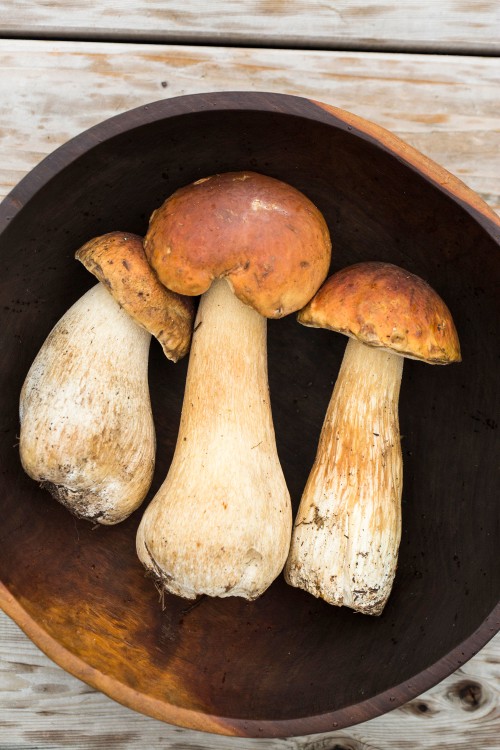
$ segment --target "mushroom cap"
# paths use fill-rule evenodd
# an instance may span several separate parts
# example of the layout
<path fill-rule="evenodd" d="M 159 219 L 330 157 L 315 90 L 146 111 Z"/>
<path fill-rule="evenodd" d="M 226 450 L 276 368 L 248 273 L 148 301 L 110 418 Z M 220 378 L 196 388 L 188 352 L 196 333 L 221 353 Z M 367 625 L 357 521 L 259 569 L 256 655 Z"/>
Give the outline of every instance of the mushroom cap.
<path fill-rule="evenodd" d="M 146 259 L 142 238 L 134 234 L 116 231 L 91 239 L 76 252 L 75 256 L 108 290 L 121 307 L 142 327 L 158 339 L 167 358 L 175 362 L 188 352 L 190 344 L 194 311 L 192 300 L 178 295 L 162 286 Z"/>
<path fill-rule="evenodd" d="M 450 311 L 440 297 L 423 279 L 393 264 L 381 262 L 362 262 L 343 269 L 329 277 L 313 299 L 298 314 L 298 321 L 306 326 L 325 328 L 345 334 L 365 344 L 393 351 L 405 357 L 421 360 L 434 364 L 445 364 L 461 361 L 459 341 Z"/>
<path fill-rule="evenodd" d="M 152 214 L 144 245 L 147 257 L 165 286 L 181 294 L 199 295 L 207 291 L 214 279 L 226 277 L 237 297 L 266 317 L 279 318 L 299 309 L 313 296 L 328 273 L 331 251 L 329 231 L 321 213 L 309 199 L 293 187 L 276 179 L 251 172 L 232 172 L 204 178 L 178 190 Z"/>

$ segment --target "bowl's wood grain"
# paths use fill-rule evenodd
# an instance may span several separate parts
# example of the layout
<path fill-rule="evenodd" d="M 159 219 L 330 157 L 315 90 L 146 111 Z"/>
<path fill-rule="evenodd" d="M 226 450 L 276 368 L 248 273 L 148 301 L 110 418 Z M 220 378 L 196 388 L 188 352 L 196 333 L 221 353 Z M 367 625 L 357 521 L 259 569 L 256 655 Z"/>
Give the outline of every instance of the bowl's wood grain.
<path fill-rule="evenodd" d="M 1 295 L 2 301 L 0 466 L 2 473 L 0 571 L 0 603 L 44 651 L 68 670 L 131 707 L 167 721 L 210 731 L 256 736 L 281 736 L 322 731 L 362 721 L 403 703 L 442 679 L 478 650 L 499 628 L 498 430 L 500 222 L 469 189 L 390 134 L 349 114 L 307 100 L 268 94 L 227 93 L 171 99 L 115 117 L 67 143 L 29 174 L 0 206 Z M 215 171 L 251 169 L 276 176 L 303 190 L 324 212 L 334 241 L 332 270 L 360 260 L 377 259 L 394 262 L 427 279 L 450 305 L 461 339 L 464 363 L 446 369 L 406 362 L 401 397 L 401 425 L 405 462 L 404 529 L 395 588 L 383 616 L 375 619 L 331 607 L 279 581 L 257 602 L 202 599 L 197 607 L 171 596 L 162 612 L 155 589 L 135 557 L 134 536 L 141 510 L 117 527 L 95 529 L 75 519 L 22 473 L 16 449 L 18 395 L 27 369 L 52 325 L 93 280 L 72 258 L 76 247 L 93 235 L 116 229 L 144 233 L 150 211 L 177 187 Z M 301 327 L 291 318 L 269 323 L 270 386 L 279 450 L 295 507 L 313 460 L 317 437 L 346 341 L 341 336 Z M 167 471 L 175 443 L 187 363 L 169 364 L 154 344 L 151 355 L 151 386 L 159 449 L 152 495 Z"/>

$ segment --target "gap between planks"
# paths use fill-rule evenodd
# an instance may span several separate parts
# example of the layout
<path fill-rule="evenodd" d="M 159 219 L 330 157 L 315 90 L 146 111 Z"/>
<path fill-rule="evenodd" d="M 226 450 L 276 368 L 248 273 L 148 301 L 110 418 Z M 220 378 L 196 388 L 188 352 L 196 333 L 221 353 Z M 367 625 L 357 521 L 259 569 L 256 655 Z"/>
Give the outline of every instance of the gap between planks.
<path fill-rule="evenodd" d="M 493 43 L 485 43 L 474 45 L 446 44 L 435 42 L 421 42 L 399 41 L 395 39 L 381 40 L 374 39 L 364 43 L 360 40 L 347 40 L 335 38 L 328 44 L 321 40 L 287 37 L 257 40 L 250 36 L 241 35 L 236 38 L 216 38 L 202 34 L 160 34 L 128 31 L 123 33 L 117 31 L 97 29 L 93 30 L 60 29 L 52 30 L 46 29 L 10 30 L 0 28 L 0 40 L 6 39 L 33 41 L 101 42 L 112 44 L 177 45 L 214 48 L 222 47 L 277 50 L 331 52 L 341 52 L 345 51 L 362 53 L 379 52 L 390 54 L 448 55 L 471 57 L 498 57 L 500 53 L 500 46 Z"/>

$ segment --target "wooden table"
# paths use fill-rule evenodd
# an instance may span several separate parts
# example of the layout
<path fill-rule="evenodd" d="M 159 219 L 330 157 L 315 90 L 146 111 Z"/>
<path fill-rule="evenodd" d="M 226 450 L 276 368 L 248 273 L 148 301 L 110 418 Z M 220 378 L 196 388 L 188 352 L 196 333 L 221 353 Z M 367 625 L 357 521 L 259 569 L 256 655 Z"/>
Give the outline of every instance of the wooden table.
<path fill-rule="evenodd" d="M 397 3 L 257 0 L 188 2 L 146 0 L 73 4 L 35 0 L 3 0 L 0 10 L 0 197 L 4 197 L 26 172 L 64 141 L 107 117 L 154 100 L 189 93 L 223 90 L 264 90 L 308 96 L 347 109 L 387 127 L 466 182 L 499 212 L 500 208 L 500 5 L 495 3 L 422 0 Z M 294 748 L 352 750 L 453 747 L 492 750 L 500 747 L 500 634 L 457 672 L 419 698 L 389 714 L 340 733 L 284 740 L 252 740 L 223 738 L 172 727 L 130 711 L 72 677 L 50 662 L 5 615 L 0 615 L 0 750 L 63 748 L 149 748 Z"/>

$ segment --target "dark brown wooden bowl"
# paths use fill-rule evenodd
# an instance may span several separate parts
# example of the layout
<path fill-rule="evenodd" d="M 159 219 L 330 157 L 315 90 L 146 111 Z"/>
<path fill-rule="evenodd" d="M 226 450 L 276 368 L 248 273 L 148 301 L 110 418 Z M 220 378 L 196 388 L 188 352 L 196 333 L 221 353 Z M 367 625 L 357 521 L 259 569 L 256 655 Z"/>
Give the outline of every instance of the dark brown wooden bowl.
<path fill-rule="evenodd" d="M 459 181 L 388 132 L 353 115 L 310 100 L 273 94 L 218 93 L 164 100 L 108 120 L 59 148 L 24 179 L 0 206 L 1 292 L 1 496 L 0 603 L 40 648 L 65 669 L 128 706 L 165 721 L 212 732 L 250 736 L 283 736 L 325 731 L 366 720 L 406 702 L 447 676 L 480 649 L 499 628 L 500 546 L 498 460 L 499 386 L 500 221 L 486 205 Z M 134 540 L 141 510 L 118 527 L 96 528 L 75 519 L 22 472 L 16 446 L 19 392 L 29 366 L 53 324 L 95 280 L 73 259 L 74 251 L 91 236 L 117 229 L 144 234 L 151 211 L 179 186 L 215 172 L 250 169 L 283 179 L 306 193 L 325 214 L 334 242 L 332 270 L 364 259 L 394 262 L 427 279 L 451 307 L 461 339 L 464 363 L 444 368 L 406 361 L 400 404 L 405 469 L 402 542 L 395 587 L 382 617 L 374 618 L 335 608 L 277 580 L 259 601 L 202 599 L 198 607 L 171 596 L 162 611 L 155 588 L 136 558 Z M 315 453 L 318 435 L 346 342 L 342 336 L 302 327 L 292 317 L 269 323 L 270 385 L 279 452 L 296 508 Z M 176 438 L 187 363 L 167 364 L 156 341 L 152 348 L 150 378 L 159 449 L 151 498 L 168 470 Z"/>

